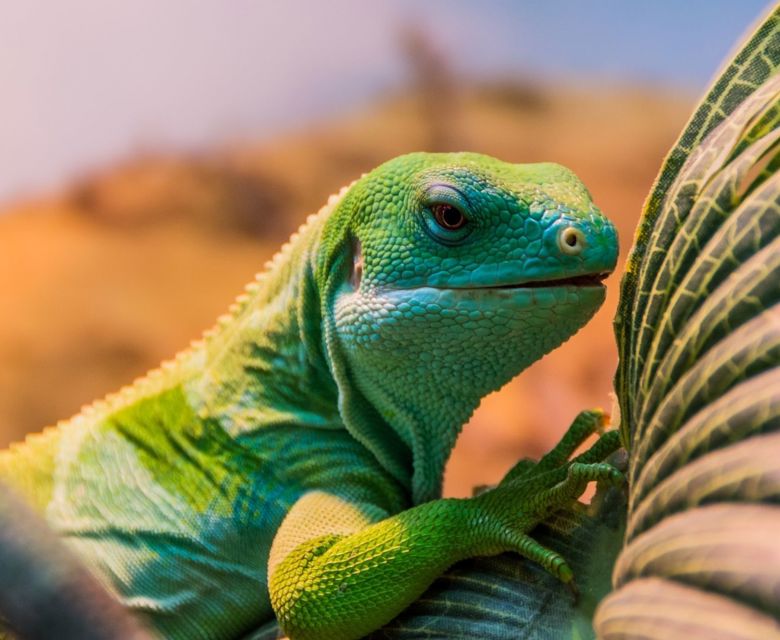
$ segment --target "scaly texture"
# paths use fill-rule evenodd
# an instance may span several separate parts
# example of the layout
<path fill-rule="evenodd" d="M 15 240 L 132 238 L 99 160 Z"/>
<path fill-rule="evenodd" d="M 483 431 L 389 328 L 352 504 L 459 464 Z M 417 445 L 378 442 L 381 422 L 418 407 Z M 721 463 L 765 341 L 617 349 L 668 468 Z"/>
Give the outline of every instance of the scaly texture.
<path fill-rule="evenodd" d="M 514 551 L 534 561 L 565 583 L 574 577 L 565 559 L 527 535 L 538 522 L 576 500 L 590 480 L 621 483 L 622 474 L 602 460 L 619 445 L 615 432 L 604 434 L 590 451 L 570 461 L 574 448 L 604 424 L 600 413 L 584 413 L 558 448 L 536 465 L 521 463 L 499 487 L 468 500 L 440 500 L 442 470 L 459 430 L 482 398 L 573 334 L 603 302 L 602 277 L 614 267 L 617 249 L 615 230 L 593 204 L 587 191 L 571 172 L 555 164 L 513 165 L 475 154 L 412 154 L 389 162 L 352 184 L 307 222 L 206 338 L 138 383 L 0 456 L 0 477 L 26 495 L 107 588 L 165 638 L 238 638 L 277 616 L 291 638 L 357 638 L 391 620 L 451 564 L 463 558 Z"/>

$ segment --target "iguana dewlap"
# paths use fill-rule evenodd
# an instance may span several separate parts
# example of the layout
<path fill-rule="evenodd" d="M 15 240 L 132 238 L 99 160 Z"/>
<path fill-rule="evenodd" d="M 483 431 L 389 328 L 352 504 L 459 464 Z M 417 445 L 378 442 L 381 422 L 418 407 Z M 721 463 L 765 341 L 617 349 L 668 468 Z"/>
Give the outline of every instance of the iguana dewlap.
<path fill-rule="evenodd" d="M 111 592 L 167 639 L 237 638 L 276 615 L 291 638 L 357 638 L 391 620 L 451 564 L 462 558 L 513 550 L 539 562 L 566 582 L 573 578 L 563 559 L 534 542 L 526 533 L 552 509 L 576 499 L 590 479 L 620 480 L 619 473 L 601 461 L 618 443 L 611 433 L 572 464 L 566 460 L 576 446 L 601 424 L 598 414 L 584 414 L 563 442 L 538 465 L 519 465 L 500 486 L 473 499 L 440 499 L 443 468 L 460 430 L 482 398 L 575 333 L 604 301 L 603 276 L 614 268 L 618 248 L 614 227 L 593 204 L 587 190 L 570 171 L 556 164 L 512 165 L 479 154 L 414 154 L 391 160 L 343 190 L 305 224 L 204 339 L 130 387 L 0 455 L 0 477 L 28 498 Z"/>

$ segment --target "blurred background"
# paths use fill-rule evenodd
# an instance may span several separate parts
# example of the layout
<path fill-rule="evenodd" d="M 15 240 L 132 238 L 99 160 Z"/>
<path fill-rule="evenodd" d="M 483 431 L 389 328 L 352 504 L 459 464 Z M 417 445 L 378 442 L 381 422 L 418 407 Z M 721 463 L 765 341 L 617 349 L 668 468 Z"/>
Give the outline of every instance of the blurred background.
<path fill-rule="evenodd" d="M 201 335 L 301 221 L 343 185 L 386 159 L 411 150 L 473 150 L 516 162 L 551 160 L 568 165 L 585 181 L 599 206 L 617 223 L 621 236 L 621 269 L 643 201 L 663 158 L 707 83 L 740 36 L 764 9 L 764 0 L 701 0 L 630 3 L 619 0 L 469 1 L 355 0 L 268 2 L 71 0 L 68 4 L 29 0 L 0 6 L 0 447 L 76 412 L 80 406 L 136 378 Z M 466 496 L 474 484 L 495 482 L 518 457 L 537 456 L 552 445 L 582 407 L 608 406 L 616 355 L 611 328 L 619 277 L 611 277 L 608 302 L 588 328 L 484 402 L 462 434 L 447 470 L 445 493 Z"/>

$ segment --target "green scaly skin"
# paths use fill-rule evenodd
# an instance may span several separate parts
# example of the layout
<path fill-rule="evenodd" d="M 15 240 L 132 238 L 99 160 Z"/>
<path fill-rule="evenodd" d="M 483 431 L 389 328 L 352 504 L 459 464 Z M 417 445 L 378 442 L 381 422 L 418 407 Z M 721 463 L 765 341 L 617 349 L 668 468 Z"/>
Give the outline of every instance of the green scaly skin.
<path fill-rule="evenodd" d="M 564 581 L 573 580 L 565 561 L 526 534 L 553 510 L 576 499 L 591 480 L 622 481 L 619 473 L 601 460 L 619 445 L 613 432 L 605 434 L 590 451 L 570 462 L 572 450 L 603 424 L 601 413 L 584 413 L 558 447 L 538 464 L 520 463 L 499 486 L 471 499 L 440 499 L 443 468 L 459 431 L 482 398 L 579 330 L 603 302 L 604 288 L 595 277 L 613 270 L 617 252 L 616 232 L 573 173 L 556 164 L 512 165 L 477 154 L 418 154 L 393 159 L 357 181 L 311 218 L 206 338 L 138 383 L 0 456 L 0 477 L 27 496 L 109 590 L 166 638 L 236 638 L 276 615 L 290 638 L 357 638 L 391 620 L 449 566 L 462 558 L 514 550 L 540 563 Z"/>

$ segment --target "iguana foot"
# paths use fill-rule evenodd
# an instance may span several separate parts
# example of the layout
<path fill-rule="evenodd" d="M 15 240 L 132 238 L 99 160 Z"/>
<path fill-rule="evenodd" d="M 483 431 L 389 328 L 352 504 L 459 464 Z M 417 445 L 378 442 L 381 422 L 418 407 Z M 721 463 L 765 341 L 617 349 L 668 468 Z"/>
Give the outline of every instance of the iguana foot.
<path fill-rule="evenodd" d="M 601 433 L 610 421 L 609 415 L 599 408 L 583 411 L 579 413 L 557 445 L 537 462 L 529 459 L 520 460 L 504 477 L 501 484 L 520 478 L 534 469 L 553 469 L 567 462 L 576 449 L 582 445 L 593 433 Z"/>
<path fill-rule="evenodd" d="M 624 474 L 603 460 L 621 447 L 618 431 L 604 432 L 593 445 L 582 454 L 570 460 L 571 456 L 587 438 L 603 429 L 609 418 L 600 409 L 580 413 L 559 444 L 536 464 L 524 459 L 514 466 L 498 486 L 472 499 L 477 508 L 480 541 L 476 540 L 476 549 L 483 545 L 486 550 L 514 551 L 539 564 L 564 583 L 572 584 L 573 572 L 562 556 L 536 542 L 528 533 L 538 524 L 554 512 L 570 505 L 580 497 L 590 481 L 604 482 L 618 486 L 624 483 Z"/>

